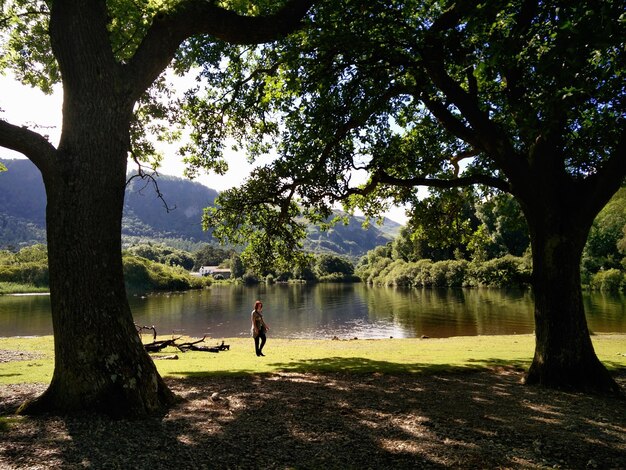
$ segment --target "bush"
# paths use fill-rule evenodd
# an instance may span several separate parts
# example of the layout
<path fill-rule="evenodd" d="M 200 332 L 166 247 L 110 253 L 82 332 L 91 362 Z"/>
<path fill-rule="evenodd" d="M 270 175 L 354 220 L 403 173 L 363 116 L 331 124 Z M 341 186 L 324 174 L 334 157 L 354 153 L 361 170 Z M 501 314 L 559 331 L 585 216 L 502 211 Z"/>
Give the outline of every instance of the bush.
<path fill-rule="evenodd" d="M 609 269 L 607 270 L 599 271 L 591 277 L 590 286 L 593 289 L 608 292 L 619 292 L 626 284 L 626 275 L 621 271 L 617 269 Z"/>
<path fill-rule="evenodd" d="M 31 284 L 37 287 L 44 287 L 49 285 L 49 276 L 48 267 L 46 262 L 28 262 L 12 265 L 0 265 L 0 282 L 12 282 L 22 284 Z"/>
<path fill-rule="evenodd" d="M 31 284 L 21 284 L 10 282 L 0 282 L 0 295 L 7 294 L 29 293 L 40 292 L 48 292 L 48 287 L 37 287 Z"/>
<path fill-rule="evenodd" d="M 447 273 L 447 266 L 446 261 L 441 261 L 433 263 L 430 267 L 429 271 L 430 277 L 430 282 L 432 287 L 446 287 L 447 283 L 446 275 Z"/>
<path fill-rule="evenodd" d="M 22 282 L 32 284 L 38 287 L 47 286 L 49 285 L 49 272 L 47 262 L 32 262 L 30 263 L 23 263 L 20 267 L 22 271 Z"/>
<path fill-rule="evenodd" d="M 319 277 L 318 280 L 320 282 L 335 282 L 339 283 L 354 282 L 359 282 L 361 279 L 354 275 L 350 275 L 336 272 Z"/>
<path fill-rule="evenodd" d="M 161 290 L 183 290 L 206 285 L 206 281 L 192 279 L 183 268 L 167 266 L 162 264 L 156 263 L 147 259 L 129 255 L 123 256 L 124 268 L 124 276 L 127 290 L 131 292 Z"/>
<path fill-rule="evenodd" d="M 193 255 L 187 252 L 173 248 L 168 247 L 162 244 L 145 243 L 130 247 L 127 251 L 129 255 L 140 257 L 159 263 L 174 266 L 180 266 L 188 270 L 192 269 L 195 261 Z"/>
<path fill-rule="evenodd" d="M 468 271 L 468 267 L 469 263 L 465 260 L 451 260 L 447 262 L 448 264 L 447 270 L 446 272 L 447 286 L 452 287 L 460 287 L 466 284 L 466 276 Z"/>
<path fill-rule="evenodd" d="M 370 261 L 358 264 L 355 270 L 355 274 L 369 284 L 379 284 L 380 282 L 378 278 L 381 272 L 388 266 L 393 262 L 390 258 L 378 258 L 376 259 L 372 259 L 370 264 Z"/>
<path fill-rule="evenodd" d="M 307 265 L 302 266 L 295 266 L 292 275 L 289 279 L 305 281 L 306 282 L 311 281 L 315 281 L 316 277 L 312 267 Z"/>
<path fill-rule="evenodd" d="M 509 287 L 526 285 L 530 283 L 530 270 L 524 258 L 507 255 L 503 257 L 494 259 L 481 263 L 471 263 L 470 267 L 469 278 L 471 284 L 479 286 L 496 287 Z"/>
<path fill-rule="evenodd" d="M 401 287 L 459 287 L 466 284 L 466 278 L 469 263 L 464 260 L 447 260 L 434 263 L 430 259 L 425 259 L 414 262 L 407 262 L 400 260 L 391 261 L 387 258 L 387 262 L 378 261 L 378 267 L 385 265 L 374 277 L 374 271 L 365 270 L 357 271 L 357 274 L 369 274 L 368 283 L 378 285 Z"/>
<path fill-rule="evenodd" d="M 142 258 L 131 256 L 123 256 L 124 270 L 124 276 L 127 289 L 130 291 L 151 290 L 151 285 L 148 266 L 148 260 Z"/>
<path fill-rule="evenodd" d="M 242 277 L 242 280 L 244 284 L 249 285 L 257 284 L 259 283 L 259 279 L 258 278 L 254 273 L 250 272 L 246 272 Z"/>
<path fill-rule="evenodd" d="M 47 264 L 48 259 L 47 252 L 47 246 L 42 244 L 35 244 L 37 245 L 28 246 L 23 248 L 16 254 L 15 259 L 20 263 L 26 263 L 30 262 L 39 263 L 43 263 Z"/>
<path fill-rule="evenodd" d="M 415 263 L 409 263 L 399 259 L 390 264 L 386 270 L 385 275 L 381 280 L 380 284 L 383 284 L 387 286 L 404 287 L 412 287 L 414 283 L 415 273 Z"/>
<path fill-rule="evenodd" d="M 209 286 L 213 283 L 212 282 L 211 278 L 207 276 L 189 276 L 190 285 L 192 289 L 201 289 Z"/>
<path fill-rule="evenodd" d="M 432 286 L 431 269 L 434 263 L 429 259 L 423 259 L 414 263 L 415 268 L 415 272 L 414 285 L 417 287 L 428 287 Z"/>
<path fill-rule="evenodd" d="M 341 257 L 333 255 L 323 254 L 316 257 L 314 269 L 319 278 L 336 273 L 347 275 L 351 275 L 354 274 L 354 267 L 351 262 Z"/>
<path fill-rule="evenodd" d="M 432 287 L 462 287 L 465 283 L 465 278 L 467 271 L 468 262 L 464 260 L 446 260 L 433 263 L 430 267 L 430 279 Z"/>

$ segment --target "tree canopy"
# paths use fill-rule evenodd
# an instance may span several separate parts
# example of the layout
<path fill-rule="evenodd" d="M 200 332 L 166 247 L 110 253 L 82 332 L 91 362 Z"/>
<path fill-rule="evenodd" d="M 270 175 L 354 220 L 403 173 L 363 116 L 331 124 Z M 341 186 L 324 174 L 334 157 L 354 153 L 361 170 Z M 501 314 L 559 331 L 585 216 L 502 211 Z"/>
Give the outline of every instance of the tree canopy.
<path fill-rule="evenodd" d="M 419 185 L 447 188 L 478 185 L 485 190 L 511 193 L 519 203 L 528 224 L 533 256 L 533 282 L 536 297 L 537 347 L 528 382 L 617 390 L 616 386 L 595 357 L 586 326 L 580 291 L 580 259 L 593 219 L 623 183 L 626 174 L 625 17 L 621 1 L 561 2 L 516 1 L 456 2 L 437 0 L 414 0 L 406 2 L 351 1 L 318 3 L 309 17 L 306 27 L 282 42 L 230 52 L 228 64 L 202 72 L 210 81 L 205 100 L 193 98 L 191 106 L 216 133 L 195 135 L 198 145 L 217 150 L 224 135 L 235 137 L 254 156 L 273 148 L 278 158 L 255 172 L 242 188 L 221 194 L 218 207 L 206 213 L 206 222 L 223 239 L 236 238 L 238 233 L 253 233 L 268 256 L 292 255 L 278 240 L 284 238 L 290 248 L 298 245 L 281 231 L 286 223 L 295 224 L 301 215 L 320 220 L 337 201 L 375 217 L 391 203 L 415 203 Z M 561 331 L 565 339 L 556 338 L 555 331 Z"/>
<path fill-rule="evenodd" d="M 221 155 L 231 137 L 254 157 L 274 149 L 277 159 L 256 171 L 243 187 L 223 194 L 220 207 L 206 214 L 207 224 L 215 226 L 215 235 L 234 239 L 242 234 L 265 257 L 299 258 L 296 249 L 304 232 L 301 215 L 323 223 L 336 200 L 375 216 L 391 201 L 411 204 L 418 196 L 415 186 L 425 184 L 442 188 L 480 184 L 513 194 L 527 219 L 532 247 L 537 345 L 527 382 L 615 392 L 619 389 L 595 355 L 586 326 L 580 291 L 580 257 L 595 216 L 623 183 L 626 169 L 624 12 L 620 0 L 577 3 L 522 0 L 455 3 L 445 0 L 315 2 L 304 0 L 273 1 L 129 0 L 2 1 L 0 69 L 10 68 L 21 81 L 49 91 L 53 83 L 62 82 L 64 93 L 62 133 L 57 147 L 38 131 L 0 120 L 0 146 L 24 153 L 43 174 L 47 198 L 46 214 L 51 301 L 55 341 L 55 372 L 47 392 L 24 410 L 36 411 L 90 409 L 145 415 L 174 400 L 137 338 L 124 288 L 121 252 L 121 222 L 128 158 L 159 163 L 146 136 L 149 128 L 169 139 L 163 125 L 173 119 L 192 127 L 191 144 L 181 150 L 193 173 L 200 168 L 225 169 Z M 159 100 L 169 92 L 161 74 L 171 63 L 178 72 L 199 69 L 198 89 L 191 90 L 182 106 L 162 106 Z"/>
<path fill-rule="evenodd" d="M 221 86 L 210 89 L 204 103 L 193 97 L 193 109 L 218 132 L 195 138 L 209 150 L 220 147 L 219 132 L 238 138 L 254 157 L 273 145 L 280 158 L 256 172 L 244 188 L 221 197 L 224 210 L 209 214 L 208 225 L 263 227 L 269 234 L 278 229 L 273 218 L 254 209 L 259 202 L 289 216 L 287 201 L 298 201 L 302 213 L 315 208 L 325 213 L 337 199 L 376 217 L 389 203 L 411 203 L 417 199 L 417 184 L 445 187 L 481 184 L 517 195 L 530 189 L 520 182 L 529 178 L 529 164 L 560 168 L 561 176 L 589 187 L 615 168 L 623 176 L 623 164 L 615 155 L 624 145 L 624 16 L 619 2 L 595 2 L 576 5 L 527 1 L 510 2 L 456 3 L 436 1 L 370 2 L 355 0 L 340 4 L 320 3 L 306 28 L 284 42 L 232 52 L 227 67 L 203 72 Z M 574 201 L 583 209 L 592 202 L 585 198 Z M 248 204 L 236 200 L 239 194 L 248 194 Z M 243 210 L 233 217 L 232 204 Z M 365 185 L 359 177 L 365 173 L 370 177 Z"/>

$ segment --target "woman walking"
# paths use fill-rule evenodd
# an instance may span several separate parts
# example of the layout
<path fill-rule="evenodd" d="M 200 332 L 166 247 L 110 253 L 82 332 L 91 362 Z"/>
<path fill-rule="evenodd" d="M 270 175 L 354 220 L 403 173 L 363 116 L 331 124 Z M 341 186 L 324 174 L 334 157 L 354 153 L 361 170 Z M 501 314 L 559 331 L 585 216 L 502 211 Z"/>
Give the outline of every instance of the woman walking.
<path fill-rule="evenodd" d="M 254 309 L 251 314 L 251 331 L 255 344 L 256 356 L 266 356 L 261 352 L 266 342 L 266 333 L 269 329 L 269 326 L 264 321 L 262 313 L 263 305 L 261 301 L 256 301 L 254 305 Z"/>

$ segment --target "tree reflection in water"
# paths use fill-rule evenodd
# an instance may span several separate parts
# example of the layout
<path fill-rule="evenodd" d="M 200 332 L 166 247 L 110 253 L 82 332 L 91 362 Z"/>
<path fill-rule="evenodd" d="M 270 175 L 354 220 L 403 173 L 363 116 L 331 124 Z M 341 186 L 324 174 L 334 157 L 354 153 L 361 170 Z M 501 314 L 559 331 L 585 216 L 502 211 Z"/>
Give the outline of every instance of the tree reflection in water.
<path fill-rule="evenodd" d="M 130 302 L 136 323 L 156 327 L 159 334 L 209 335 L 215 338 L 249 336 L 249 317 L 255 300 L 260 299 L 264 302 L 264 313 L 274 337 L 295 338 L 339 338 L 431 337 L 445 337 L 465 335 L 520 334 L 532 333 L 534 329 L 532 292 L 528 290 L 481 289 L 412 289 L 371 287 L 361 284 L 290 285 L 277 284 L 250 286 L 216 285 L 207 290 L 132 296 Z M 0 335 L 5 336 L 43 335 L 52 333 L 49 296 L 1 296 L 0 301 Z M 626 332 L 626 296 L 597 293 L 585 293 L 584 300 L 590 329 L 595 332 Z"/>

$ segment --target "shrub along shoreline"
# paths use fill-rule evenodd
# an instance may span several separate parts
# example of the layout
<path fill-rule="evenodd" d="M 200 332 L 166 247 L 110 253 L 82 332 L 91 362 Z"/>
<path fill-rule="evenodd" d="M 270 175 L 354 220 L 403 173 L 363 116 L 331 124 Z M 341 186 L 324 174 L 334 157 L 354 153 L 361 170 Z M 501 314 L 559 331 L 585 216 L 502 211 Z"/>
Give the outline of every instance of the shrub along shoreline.
<path fill-rule="evenodd" d="M 23 294 L 42 294 L 49 293 L 49 288 L 46 286 L 36 286 L 32 284 L 24 284 L 13 282 L 0 282 L 0 295 Z"/>

